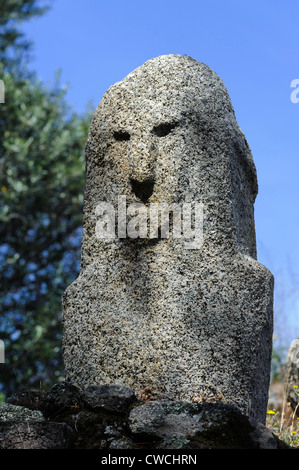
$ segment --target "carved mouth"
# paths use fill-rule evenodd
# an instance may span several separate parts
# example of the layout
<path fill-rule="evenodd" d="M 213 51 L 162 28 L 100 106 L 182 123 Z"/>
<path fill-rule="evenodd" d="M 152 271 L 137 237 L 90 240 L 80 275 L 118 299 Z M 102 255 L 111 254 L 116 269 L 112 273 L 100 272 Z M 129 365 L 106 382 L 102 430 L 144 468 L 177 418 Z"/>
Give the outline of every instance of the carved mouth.
<path fill-rule="evenodd" d="M 155 182 L 153 178 L 149 178 L 141 182 L 137 180 L 133 179 L 130 179 L 131 187 L 132 185 L 132 190 L 137 197 L 139 199 L 144 203 L 146 203 L 153 193 L 153 190 Z"/>

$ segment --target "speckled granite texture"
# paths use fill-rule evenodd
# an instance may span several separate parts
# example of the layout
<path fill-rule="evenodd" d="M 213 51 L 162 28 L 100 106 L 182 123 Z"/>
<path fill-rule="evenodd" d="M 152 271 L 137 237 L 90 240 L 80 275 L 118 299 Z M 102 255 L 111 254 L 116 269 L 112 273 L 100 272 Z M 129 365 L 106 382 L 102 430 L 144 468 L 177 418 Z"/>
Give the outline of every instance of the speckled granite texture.
<path fill-rule="evenodd" d="M 86 180 L 81 272 L 79 276 L 67 289 L 63 297 L 63 346 L 66 380 L 82 387 L 92 384 L 120 384 L 131 388 L 139 396 L 144 387 L 149 387 L 157 400 L 214 401 L 236 405 L 242 412 L 264 423 L 267 404 L 272 342 L 273 278 L 271 273 L 257 261 L 254 219 L 254 203 L 257 193 L 256 170 L 248 144 L 237 123 L 228 93 L 220 78 L 207 66 L 187 56 L 167 55 L 150 60 L 110 88 L 104 95 L 95 112 L 86 146 Z M 198 249 L 187 249 L 184 238 L 167 237 L 121 238 L 122 232 L 109 240 L 99 238 L 95 232 L 99 214 L 96 208 L 105 200 L 117 210 L 120 195 L 126 195 L 126 204 L 139 203 L 148 209 L 151 203 L 201 203 L 203 207 L 203 245 Z"/>

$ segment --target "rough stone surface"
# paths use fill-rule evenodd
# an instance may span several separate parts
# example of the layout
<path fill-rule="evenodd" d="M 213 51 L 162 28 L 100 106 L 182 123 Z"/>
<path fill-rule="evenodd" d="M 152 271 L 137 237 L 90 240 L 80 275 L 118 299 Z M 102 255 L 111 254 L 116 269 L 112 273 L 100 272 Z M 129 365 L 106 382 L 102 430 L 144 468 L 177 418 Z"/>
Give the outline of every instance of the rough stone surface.
<path fill-rule="evenodd" d="M 299 417 L 299 337 L 293 341 L 289 349 L 286 361 L 285 368 L 285 394 L 286 400 L 290 405 L 295 414 Z"/>
<path fill-rule="evenodd" d="M 184 402 L 165 402 L 148 402 L 142 406 L 134 408 L 131 412 L 129 418 L 132 435 L 140 440 L 152 441 L 161 448 L 255 448 L 274 449 L 278 448 L 277 441 L 272 432 L 260 423 L 255 422 L 254 418 L 249 418 L 243 415 L 234 406 L 222 404 L 192 404 Z"/>
<path fill-rule="evenodd" d="M 8 422 L 2 423 L 0 420 L 0 449 L 65 449 L 71 446 L 73 431 L 64 423 L 59 423 L 43 421 L 39 422 L 35 421 L 19 422 Z"/>
<path fill-rule="evenodd" d="M 40 420 L 25 420 L 23 407 L 10 405 L 8 407 L 18 408 L 20 412 L 9 415 L 10 421 L 0 419 L 0 449 L 105 449 L 111 451 L 121 449 L 141 450 L 146 449 L 272 449 L 290 448 L 275 436 L 272 431 L 254 419 L 244 415 L 233 405 L 218 403 L 194 403 L 174 401 L 150 401 L 132 400 L 133 392 L 121 387 L 109 386 L 90 386 L 82 391 L 65 383 L 63 388 L 57 385 L 45 394 L 41 411 L 46 411 L 46 416 Z M 82 400 L 79 411 L 73 408 L 74 398 L 77 394 Z M 44 405 L 51 399 L 51 417 L 49 417 L 49 409 Z M 55 396 L 57 400 L 57 408 L 55 412 Z"/>
<path fill-rule="evenodd" d="M 44 418 L 41 412 L 37 410 L 31 410 L 25 407 L 20 406 L 7 403 L 0 402 L 0 422 L 13 421 L 31 421 L 36 420 L 40 421 L 45 419 Z"/>
<path fill-rule="evenodd" d="M 121 386 L 117 385 L 109 385 L 111 386 L 103 385 L 94 385 L 86 388 L 84 392 L 84 402 L 87 408 L 94 410 L 102 410 L 119 414 L 125 414 L 128 408 L 136 399 L 135 395 L 133 391 L 126 387 Z"/>
<path fill-rule="evenodd" d="M 272 345 L 273 275 L 257 261 L 254 219 L 254 203 L 257 193 L 256 170 L 248 144 L 237 123 L 228 93 L 220 78 L 208 67 L 187 56 L 168 55 L 152 59 L 109 88 L 95 112 L 86 146 L 86 180 L 81 269 L 79 277 L 68 287 L 63 298 L 63 352 L 67 380 L 82 388 L 91 384 L 117 384 L 130 387 L 138 397 L 144 388 L 149 387 L 154 399 L 186 401 L 199 400 L 221 401 L 238 406 L 239 410 L 263 423 L 266 415 Z M 111 203 L 117 213 L 119 197 L 125 195 L 127 207 L 138 202 L 147 210 L 151 204 L 198 203 L 203 204 L 203 245 L 198 249 L 187 248 L 185 237 L 176 238 L 171 230 L 168 238 L 157 235 L 153 238 L 122 238 L 122 231 L 109 240 L 98 238 L 96 230 L 99 218 L 96 207 L 104 201 Z"/>
<path fill-rule="evenodd" d="M 71 413 L 71 414 L 75 414 L 79 412 L 82 408 L 82 392 L 75 386 L 67 382 L 62 382 L 55 385 L 46 393 L 44 395 L 40 405 L 40 409 L 45 417 L 54 421 L 63 421 L 64 417 Z"/>
<path fill-rule="evenodd" d="M 36 391 L 32 390 L 33 391 L 23 391 L 16 393 L 7 399 L 7 403 L 20 406 L 33 410 L 38 410 L 40 406 L 41 401 L 43 398 L 44 393 L 40 391 Z"/>
<path fill-rule="evenodd" d="M 11 397 L 7 401 L 19 402 L 18 406 L 10 403 L 4 403 L 0 402 L 0 449 L 51 449 L 68 448 L 71 443 L 73 432 L 65 423 L 59 423 L 47 422 L 41 411 L 36 408 L 40 405 L 40 400 L 36 400 L 37 396 L 35 392 L 21 392 Z M 34 410 L 21 406 L 25 402 L 34 405 Z M 39 399 L 41 398 L 39 393 Z"/>
<path fill-rule="evenodd" d="M 270 429 L 267 428 L 260 423 L 253 421 L 251 417 L 249 420 L 253 427 L 253 431 L 250 433 L 250 437 L 253 443 L 253 446 L 262 449 L 272 449 L 283 448 L 287 448 L 287 444 L 283 445 L 281 441 L 279 441 L 277 437 L 272 433 Z"/>

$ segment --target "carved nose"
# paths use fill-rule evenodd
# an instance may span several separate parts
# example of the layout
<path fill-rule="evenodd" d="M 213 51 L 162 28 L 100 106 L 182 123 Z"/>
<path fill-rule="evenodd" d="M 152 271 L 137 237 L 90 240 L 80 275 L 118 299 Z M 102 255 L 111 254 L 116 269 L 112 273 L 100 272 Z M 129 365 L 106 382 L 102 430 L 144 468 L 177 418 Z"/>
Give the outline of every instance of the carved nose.
<path fill-rule="evenodd" d="M 141 182 L 137 180 L 133 179 L 129 179 L 134 193 L 144 204 L 150 198 L 153 193 L 154 184 L 154 180 L 151 178 L 149 178 Z"/>

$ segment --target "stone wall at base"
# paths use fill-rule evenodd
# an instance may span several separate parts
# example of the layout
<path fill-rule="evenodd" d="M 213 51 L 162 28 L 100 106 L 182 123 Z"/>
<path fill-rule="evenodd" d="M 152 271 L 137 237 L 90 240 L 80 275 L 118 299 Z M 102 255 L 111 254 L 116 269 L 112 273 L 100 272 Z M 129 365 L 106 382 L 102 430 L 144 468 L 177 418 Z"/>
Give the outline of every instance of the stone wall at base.
<path fill-rule="evenodd" d="M 44 394 L 37 392 L 23 392 L 10 397 L 5 404 L 1 404 L 0 417 L 0 449 L 129 449 L 133 450 L 146 449 L 275 449 L 288 448 L 287 444 L 279 440 L 266 426 L 243 414 L 236 407 L 223 403 L 192 403 L 181 401 L 155 401 L 147 389 L 141 401 L 130 388 L 117 385 L 92 385 L 83 390 L 67 382 L 61 382 Z"/>

